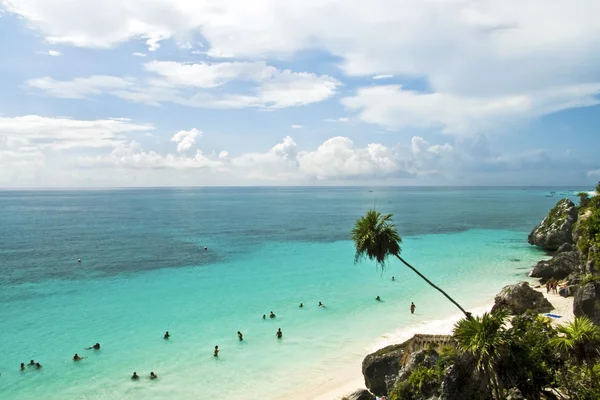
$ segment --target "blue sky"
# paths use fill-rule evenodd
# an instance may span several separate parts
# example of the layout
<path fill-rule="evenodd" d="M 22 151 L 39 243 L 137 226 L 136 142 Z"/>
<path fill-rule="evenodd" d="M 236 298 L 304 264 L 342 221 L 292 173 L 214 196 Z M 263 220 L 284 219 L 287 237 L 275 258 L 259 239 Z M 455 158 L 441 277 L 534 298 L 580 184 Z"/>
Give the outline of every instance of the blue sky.
<path fill-rule="evenodd" d="M 600 27 L 597 22 L 600 5 L 595 0 L 553 1 L 446 0 L 442 2 L 409 0 L 251 1 L 132 0 L 126 3 L 116 0 L 0 0 L 0 183 L 3 187 L 214 185 L 592 185 L 600 179 Z"/>

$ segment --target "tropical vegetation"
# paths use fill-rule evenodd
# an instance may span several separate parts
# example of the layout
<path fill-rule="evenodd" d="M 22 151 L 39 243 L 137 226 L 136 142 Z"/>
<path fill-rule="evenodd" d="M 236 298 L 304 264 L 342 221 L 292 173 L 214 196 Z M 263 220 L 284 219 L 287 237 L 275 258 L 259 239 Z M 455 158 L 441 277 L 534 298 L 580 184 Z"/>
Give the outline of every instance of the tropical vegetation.
<path fill-rule="evenodd" d="M 585 260 L 592 260 L 596 265 L 600 265 L 600 181 L 595 188 L 596 196 L 591 196 L 586 192 L 579 193 L 580 200 L 579 209 L 579 220 L 575 227 L 575 232 L 578 237 L 577 244 L 578 249 Z"/>
<path fill-rule="evenodd" d="M 509 393 L 517 391 L 526 399 L 538 400 L 545 399 L 600 400 L 600 328 L 583 316 L 555 328 L 549 318 L 530 311 L 509 321 L 505 312 L 495 311 L 482 316 L 461 320 L 455 324 L 453 335 L 457 345 L 453 353 L 450 349 L 442 349 L 437 364 L 432 367 L 417 366 L 407 378 L 398 383 L 390 393 L 391 400 L 419 400 L 439 396 L 445 375 L 461 356 L 469 361 L 469 373 L 473 382 L 478 382 L 480 391 L 470 394 L 464 393 L 464 399 L 487 399 L 496 400 L 508 398 Z"/>

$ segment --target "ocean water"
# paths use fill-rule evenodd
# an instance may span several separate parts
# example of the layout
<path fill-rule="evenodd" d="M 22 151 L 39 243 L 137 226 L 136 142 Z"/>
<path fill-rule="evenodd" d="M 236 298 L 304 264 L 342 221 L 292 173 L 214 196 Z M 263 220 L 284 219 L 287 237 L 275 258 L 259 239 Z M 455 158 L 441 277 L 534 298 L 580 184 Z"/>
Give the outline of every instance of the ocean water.
<path fill-rule="evenodd" d="M 195 188 L 64 191 L 0 191 L 0 399 L 151 399 L 176 398 L 248 400 L 287 399 L 306 392 L 306 399 L 366 355 L 376 345 L 457 314 L 455 307 L 394 259 L 381 271 L 370 262 L 354 265 L 349 233 L 356 218 L 375 205 L 381 212 L 392 212 L 403 238 L 403 256 L 468 309 L 489 305 L 501 286 L 525 278 L 528 271 L 544 254 L 526 243 L 527 234 L 562 196 L 575 197 L 573 188 Z M 44 368 L 19 371 L 20 362 L 39 361 Z M 98 341 L 103 347 L 98 351 L 83 350 Z M 217 360 L 211 355 L 215 344 L 222 350 Z M 70 361 L 74 353 L 88 357 L 80 362 Z M 138 382 L 128 379 L 134 370 L 142 377 Z M 153 382 L 146 378 L 151 370 L 160 377 Z M 412 300 L 417 306 L 414 316 L 407 310 Z M 169 341 L 161 339 L 167 329 L 173 335 Z M 274 336 L 279 327 L 284 332 L 281 341 Z M 272 310 L 278 318 L 262 320 Z M 238 329 L 244 333 L 244 342 L 237 341 Z"/>

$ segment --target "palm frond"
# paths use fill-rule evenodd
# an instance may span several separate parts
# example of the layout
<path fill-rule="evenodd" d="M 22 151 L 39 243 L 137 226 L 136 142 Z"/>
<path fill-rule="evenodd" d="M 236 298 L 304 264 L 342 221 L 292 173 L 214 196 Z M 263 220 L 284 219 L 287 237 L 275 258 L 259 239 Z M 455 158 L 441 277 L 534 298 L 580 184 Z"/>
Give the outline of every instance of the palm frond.
<path fill-rule="evenodd" d="M 364 216 L 359 218 L 355 223 L 351 237 L 355 245 L 355 255 L 354 260 L 356 264 L 366 258 L 370 260 L 375 260 L 377 265 L 384 268 L 387 257 L 390 255 L 396 256 L 400 254 L 401 250 L 400 244 L 402 240 L 398 232 L 396 227 L 392 222 L 393 213 L 384 215 L 375 210 L 368 210 Z"/>

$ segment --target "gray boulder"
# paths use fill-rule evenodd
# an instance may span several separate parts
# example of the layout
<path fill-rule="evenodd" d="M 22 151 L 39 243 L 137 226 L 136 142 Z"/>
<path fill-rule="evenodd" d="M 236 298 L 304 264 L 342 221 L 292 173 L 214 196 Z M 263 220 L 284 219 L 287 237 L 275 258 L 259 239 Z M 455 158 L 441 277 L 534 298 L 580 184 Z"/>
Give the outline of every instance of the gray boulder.
<path fill-rule="evenodd" d="M 396 386 L 407 380 L 413 372 L 415 370 L 420 367 L 430 368 L 434 368 L 437 364 L 440 357 L 438 353 L 434 350 L 423 349 L 422 350 L 411 353 L 404 366 L 400 371 L 398 377 L 393 381 L 388 381 L 388 393 L 392 393 L 395 392 L 396 396 L 400 395 L 395 391 L 399 389 Z M 437 382 L 431 381 L 433 382 L 425 382 L 421 388 L 419 394 L 415 400 L 421 400 L 425 399 L 430 400 L 437 399 L 436 395 L 440 392 L 440 384 Z"/>
<path fill-rule="evenodd" d="M 578 317 L 583 316 L 587 317 L 596 324 L 600 324 L 600 283 L 594 282 L 587 283 L 589 284 L 579 286 L 575 292 L 573 308 L 574 315 Z"/>
<path fill-rule="evenodd" d="M 531 288 L 527 282 L 520 282 L 522 283 L 505 286 L 495 298 L 495 303 L 492 309 L 492 312 L 498 309 L 505 309 L 509 314 L 518 315 L 525 313 L 528 309 L 540 313 L 550 312 L 553 308 L 549 301 L 544 297 L 542 293 L 538 292 Z"/>
<path fill-rule="evenodd" d="M 486 389 L 486 381 L 479 378 L 477 374 L 474 374 L 476 361 L 475 357 L 467 352 L 459 355 L 451 366 L 447 368 L 442 379 L 440 400 L 485 400 L 490 399 L 489 393 Z"/>
<path fill-rule="evenodd" d="M 570 251 L 557 254 L 550 260 L 546 261 L 539 261 L 530 273 L 530 277 L 537 278 L 541 278 L 541 284 L 551 279 L 556 279 L 561 280 L 573 273 L 579 271 L 580 261 L 580 254 L 576 251 Z"/>
<path fill-rule="evenodd" d="M 401 368 L 401 364 L 405 350 L 409 342 L 388 346 L 374 353 L 370 354 L 363 360 L 362 367 L 362 372 L 365 380 L 365 384 L 369 391 L 379 397 L 387 396 L 388 392 L 388 381 L 395 380 Z"/>
<path fill-rule="evenodd" d="M 528 242 L 533 245 L 539 246 L 549 251 L 555 251 L 565 243 L 573 244 L 573 226 L 577 220 L 578 212 L 576 207 L 573 202 L 568 199 L 563 199 L 557 203 L 555 207 L 550 212 L 546 218 L 537 226 L 533 230 L 528 237 Z"/>
<path fill-rule="evenodd" d="M 559 253 L 575 251 L 576 249 L 576 248 L 573 244 L 569 243 L 563 243 L 556 251 L 557 255 Z"/>
<path fill-rule="evenodd" d="M 343 397 L 341 400 L 376 400 L 376 397 L 367 390 L 365 389 L 358 389 L 352 393 Z"/>
<path fill-rule="evenodd" d="M 395 385 L 403 381 L 407 380 L 411 373 L 418 367 L 422 366 L 427 368 L 431 368 L 435 367 L 440 357 L 438 353 L 434 350 L 428 350 L 424 349 L 413 353 L 409 356 L 407 361 L 403 368 L 399 372 L 397 378 L 392 382 L 388 382 L 388 390 L 390 393 Z"/>

